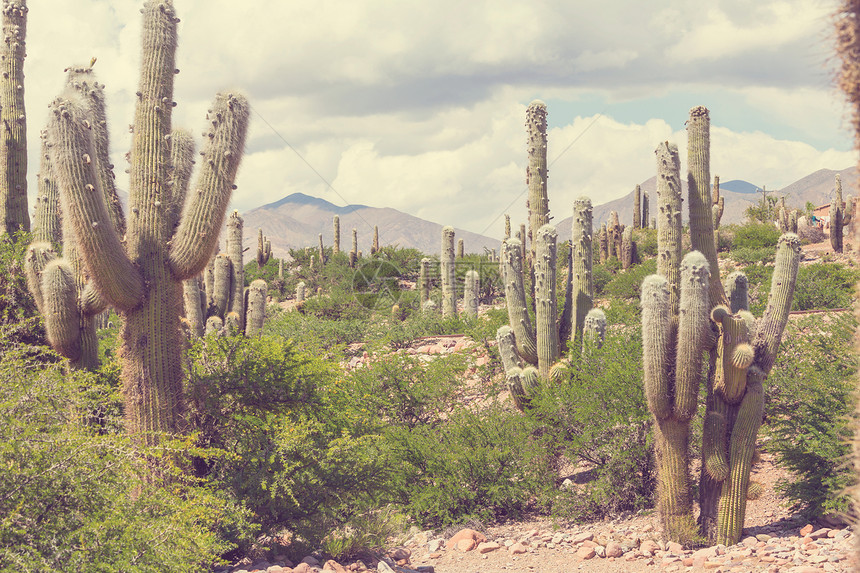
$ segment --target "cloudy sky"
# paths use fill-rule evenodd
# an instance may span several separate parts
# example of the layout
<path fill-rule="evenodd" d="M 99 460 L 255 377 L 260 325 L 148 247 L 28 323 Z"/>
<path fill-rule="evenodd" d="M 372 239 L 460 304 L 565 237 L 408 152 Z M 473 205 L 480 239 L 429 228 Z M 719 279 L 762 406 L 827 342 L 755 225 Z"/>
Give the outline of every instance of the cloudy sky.
<path fill-rule="evenodd" d="M 394 208 L 443 224 L 500 236 L 502 212 L 522 221 L 525 211 L 525 108 L 535 98 L 548 103 L 550 208 L 557 221 L 569 215 L 574 198 L 587 194 L 596 205 L 624 195 L 655 172 L 653 151 L 660 140 L 670 140 L 686 147 L 684 124 L 690 107 L 703 104 L 712 111 L 712 173 L 778 189 L 820 168 L 842 169 L 857 163 L 841 97 L 834 87 L 831 21 L 835 0 L 714 0 L 705 4 L 673 1 L 493 0 L 352 0 L 304 2 L 261 0 L 174 0 L 181 22 L 174 124 L 201 132 L 205 111 L 216 90 L 243 89 L 253 105 L 252 124 L 232 206 L 244 211 L 299 191 L 341 205 L 355 203 Z M 64 67 L 98 58 L 95 70 L 107 87 L 113 151 L 120 186 L 126 188 L 123 154 L 128 150 L 139 59 L 140 0 L 52 0 L 30 2 L 26 91 L 31 158 L 30 191 L 34 197 L 38 134 L 47 117 L 47 104 L 62 88 Z"/>

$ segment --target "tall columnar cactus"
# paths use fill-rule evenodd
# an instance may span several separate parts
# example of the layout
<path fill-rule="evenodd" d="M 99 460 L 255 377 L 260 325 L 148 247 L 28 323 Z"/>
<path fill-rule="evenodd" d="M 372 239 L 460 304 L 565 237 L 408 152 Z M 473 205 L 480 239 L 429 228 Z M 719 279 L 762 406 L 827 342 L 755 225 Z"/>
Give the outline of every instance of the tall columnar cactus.
<path fill-rule="evenodd" d="M 677 421 L 680 377 L 683 372 L 700 372 L 703 352 L 709 353 L 702 473 L 700 479 L 700 534 L 709 540 L 730 545 L 738 542 L 743 522 L 750 468 L 758 426 L 761 421 L 761 382 L 771 369 L 790 308 L 799 260 L 799 243 L 795 235 L 786 234 L 780 240 L 768 308 L 753 332 L 751 317 L 743 311 L 747 305 L 741 292 L 743 281 L 737 276 L 732 277 L 733 287 L 731 307 L 718 273 L 714 270 L 704 282 L 707 287 L 704 324 L 710 325 L 691 347 L 689 341 L 695 338 L 684 325 L 692 313 L 684 306 L 688 298 L 684 290 L 704 280 L 680 277 L 676 261 L 680 258 L 681 221 L 677 148 L 666 143 L 658 146 L 658 187 L 659 209 L 658 240 L 658 276 L 650 277 L 643 284 L 643 336 L 645 356 L 646 395 L 651 410 L 658 422 L 658 443 L 666 444 L 658 458 L 661 487 L 660 509 L 667 535 L 679 541 L 690 540 L 692 509 L 681 511 L 687 504 L 686 497 L 667 497 L 678 501 L 665 505 L 664 496 L 686 491 L 677 476 L 686 476 L 687 462 L 677 462 L 686 455 L 686 443 L 677 439 L 678 424 L 664 428 L 661 420 Z M 696 263 L 695 268 L 717 269 L 708 259 L 716 257 L 708 167 L 709 159 L 708 110 L 698 107 L 692 109 L 688 129 L 688 176 L 691 244 L 708 265 Z M 656 369 L 651 358 L 660 340 L 676 341 L 675 363 Z M 652 311 L 665 304 L 674 320 L 664 320 L 663 333 L 646 324 L 654 324 Z M 675 403 L 672 411 L 654 400 L 657 388 L 667 388 Z M 695 411 L 695 395 L 685 400 L 684 416 Z M 663 452 L 670 452 L 674 469 L 663 460 L 667 459 Z M 671 189 L 672 200 L 668 200 L 661 195 Z M 668 491 L 666 481 L 674 481 L 677 485 Z M 649 386 L 648 379 L 660 384 Z"/>
<path fill-rule="evenodd" d="M 430 300 L 430 270 L 431 260 L 428 258 L 423 258 L 420 263 L 420 270 L 418 287 L 420 292 L 420 301 L 421 309 L 425 311 L 425 306 Z"/>
<path fill-rule="evenodd" d="M 267 263 L 271 256 L 271 243 L 264 235 L 261 227 L 258 231 L 258 240 L 256 256 L 256 260 L 259 268 L 262 268 Z"/>
<path fill-rule="evenodd" d="M 609 224 L 607 226 L 608 258 L 621 258 L 620 248 L 622 229 L 617 211 L 611 211 Z"/>
<path fill-rule="evenodd" d="M 556 285 L 557 235 L 555 228 L 550 225 L 545 225 L 538 230 L 535 245 L 534 274 L 535 272 L 536 340 L 538 356 L 538 369 L 542 378 L 547 379 L 549 375 L 549 370 L 558 358 L 560 354 L 557 319 Z"/>
<path fill-rule="evenodd" d="M 305 301 L 306 297 L 306 284 L 302 281 L 297 284 L 296 289 L 296 303 L 299 304 Z"/>
<path fill-rule="evenodd" d="M 505 240 L 511 237 L 511 226 L 510 215 L 505 213 L 504 218 L 505 222 L 504 231 L 504 238 Z"/>
<path fill-rule="evenodd" d="M 47 133 L 42 130 L 41 137 L 40 168 L 37 178 L 38 194 L 36 200 L 32 231 L 34 242 L 60 243 L 62 239 L 61 217 L 60 210 L 60 194 L 51 167 L 48 154 L 47 139 Z"/>
<path fill-rule="evenodd" d="M 641 227 L 641 189 L 639 184 L 637 184 L 634 189 L 633 206 L 632 228 L 637 229 Z"/>
<path fill-rule="evenodd" d="M 205 293 L 201 286 L 201 277 L 197 276 L 183 281 L 183 291 L 185 318 L 190 335 L 198 338 L 204 335 L 205 327 L 205 311 L 203 302 L 205 302 Z"/>
<path fill-rule="evenodd" d="M 340 253 L 340 221 L 338 215 L 334 215 L 333 220 L 333 254 L 337 254 Z"/>
<path fill-rule="evenodd" d="M 589 311 L 585 318 L 583 329 L 583 352 L 586 353 L 588 348 L 601 348 L 604 342 L 607 323 L 607 319 L 603 310 L 595 308 Z"/>
<path fill-rule="evenodd" d="M 318 237 L 318 256 L 321 263 L 321 267 L 325 265 L 326 259 L 322 233 L 320 233 Z"/>
<path fill-rule="evenodd" d="M 641 227 L 646 229 L 651 227 L 650 223 L 649 202 L 649 194 L 644 191 L 642 201 L 642 210 Z"/>
<path fill-rule="evenodd" d="M 266 314 L 267 286 L 266 282 L 260 278 L 251 282 L 248 291 L 246 315 L 245 334 L 248 336 L 256 336 L 261 334 Z"/>
<path fill-rule="evenodd" d="M 636 257 L 636 244 L 633 238 L 633 227 L 626 227 L 622 233 L 620 255 L 621 264 L 623 269 L 627 269 L 631 267 L 635 261 Z"/>
<path fill-rule="evenodd" d="M 374 226 L 373 236 L 373 240 L 371 248 L 371 255 L 376 255 L 379 251 L 379 235 L 378 226 Z"/>
<path fill-rule="evenodd" d="M 593 305 L 594 289 L 592 269 L 593 269 L 593 214 L 591 200 L 587 197 L 581 197 L 574 202 L 572 223 L 570 280 L 571 292 L 570 298 L 571 310 L 570 317 L 571 323 L 569 331 L 571 338 L 575 339 L 583 330 L 585 319 Z"/>
<path fill-rule="evenodd" d="M 464 256 L 464 240 L 462 239 L 458 239 L 457 244 L 457 251 L 456 258 L 461 260 Z"/>
<path fill-rule="evenodd" d="M 0 59 L 2 70 L 0 81 L 0 116 L 3 132 L 3 151 L 0 155 L 0 226 L 0 234 L 6 233 L 11 234 L 19 230 L 30 231 L 30 223 L 27 201 L 27 152 L 23 65 L 26 54 L 26 29 L 28 8 L 25 0 L 2 0 L 2 24 L 4 40 L 0 48 Z"/>
<path fill-rule="evenodd" d="M 99 159 L 94 147 L 92 128 L 85 104 L 77 94 L 66 94 L 52 104 L 49 124 L 50 152 L 63 199 L 63 216 L 71 221 L 80 251 L 97 292 L 123 315 L 121 361 L 127 430 L 148 444 L 157 443 L 161 432 L 173 433 L 179 430 L 183 409 L 180 315 L 181 301 L 180 282 L 198 275 L 205 267 L 218 239 L 211 229 L 220 229 L 243 148 L 250 107 L 243 97 L 232 94 L 218 95 L 208 115 L 207 142 L 202 152 L 203 164 L 176 231 L 172 233 L 169 208 L 173 185 L 170 128 L 175 60 L 177 18 L 170 0 L 148 0 L 143 7 L 143 61 L 130 157 L 129 221 L 125 244 L 110 223 L 110 215 L 101 190 Z"/>
<path fill-rule="evenodd" d="M 715 232 L 718 230 L 724 210 L 724 198 L 720 194 L 720 177 L 716 174 L 714 177 L 712 207 L 712 223 Z"/>
<path fill-rule="evenodd" d="M 836 178 L 834 196 L 830 206 L 829 214 L 830 240 L 834 252 L 841 253 L 843 250 L 844 228 L 852 221 L 853 215 L 853 202 L 850 210 L 846 208 L 843 198 L 841 176 L 837 173 Z"/>
<path fill-rule="evenodd" d="M 603 223 L 599 232 L 598 238 L 599 246 L 599 254 L 601 263 L 605 263 L 609 258 L 609 235 L 606 223 Z"/>
<path fill-rule="evenodd" d="M 478 272 L 474 270 L 470 270 L 465 273 L 464 304 L 464 311 L 467 317 L 476 318 L 478 314 L 480 279 Z"/>
<path fill-rule="evenodd" d="M 454 244 L 455 234 L 453 227 L 447 226 L 442 229 L 441 238 L 440 262 L 442 297 L 442 313 L 443 317 L 453 317 L 457 315 L 456 292 L 456 278 L 455 255 L 455 248 Z"/>
<path fill-rule="evenodd" d="M 535 243 L 537 230 L 549 223 L 549 212 L 547 188 L 547 112 L 546 105 L 541 100 L 535 100 L 528 106 L 526 114 L 526 125 L 528 137 L 527 147 L 528 161 L 526 176 L 526 183 L 528 187 L 528 195 L 527 206 L 529 213 L 529 237 L 532 241 L 531 250 L 532 260 L 535 255 Z"/>
<path fill-rule="evenodd" d="M 358 244 L 357 233 L 357 229 L 353 228 L 352 231 L 352 247 L 349 253 L 349 264 L 350 268 L 354 268 L 356 264 L 359 257 Z"/>
<path fill-rule="evenodd" d="M 227 226 L 226 251 L 231 263 L 231 287 L 229 307 L 229 312 L 236 313 L 238 324 L 244 324 L 244 289 L 243 232 L 244 220 L 236 209 L 229 215 Z"/>

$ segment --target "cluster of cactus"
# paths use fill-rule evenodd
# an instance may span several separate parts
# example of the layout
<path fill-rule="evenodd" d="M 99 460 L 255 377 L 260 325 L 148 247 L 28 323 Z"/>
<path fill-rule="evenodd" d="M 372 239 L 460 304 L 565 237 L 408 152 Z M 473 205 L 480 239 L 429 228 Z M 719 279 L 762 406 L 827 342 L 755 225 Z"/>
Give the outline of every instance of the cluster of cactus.
<path fill-rule="evenodd" d="M 829 211 L 829 218 L 830 238 L 831 246 L 834 252 L 839 253 L 843 252 L 844 240 L 843 242 L 845 228 L 852 222 L 854 210 L 854 198 L 850 197 L 846 205 L 843 199 L 841 176 L 837 173 L 835 181 L 835 188 Z"/>
<path fill-rule="evenodd" d="M 633 210 L 632 225 L 633 229 L 648 228 L 649 226 L 649 197 L 647 192 L 642 192 L 639 184 L 637 184 L 634 189 L 633 202 Z"/>
<path fill-rule="evenodd" d="M 787 209 L 785 202 L 785 197 L 780 197 L 780 207 L 778 213 L 777 225 L 781 232 L 786 233 L 797 233 L 798 227 L 798 221 L 800 213 L 797 209 Z"/>
<path fill-rule="evenodd" d="M 627 269 L 637 261 L 636 246 L 633 235 L 634 226 L 627 227 L 620 223 L 617 211 L 611 211 L 609 224 L 603 223 L 598 234 L 598 241 L 600 262 L 604 263 L 611 259 L 618 259 L 623 269 Z M 638 197 L 639 186 L 637 184 L 635 197 Z M 647 212 L 647 192 L 644 198 Z M 639 219 L 635 216 L 634 220 Z"/>
<path fill-rule="evenodd" d="M 3 152 L 0 156 L 0 235 L 6 233 L 10 235 L 18 231 L 31 231 L 27 200 L 27 151 L 23 64 L 26 53 L 25 41 L 28 9 L 25 0 L 2 0 L 2 21 L 3 41 L 0 45 L 0 62 L 2 66 L 2 75 L 0 79 L 0 124 L 3 131 Z"/>
<path fill-rule="evenodd" d="M 261 269 L 267 263 L 271 256 L 272 251 L 270 242 L 263 234 L 262 229 L 258 229 L 258 243 L 256 255 L 256 260 L 259 268 Z"/>
<path fill-rule="evenodd" d="M 244 287 L 243 248 L 243 219 L 235 210 L 228 219 L 227 230 L 226 253 L 219 253 L 210 260 L 206 273 L 212 279 L 201 281 L 199 276 L 184 282 L 186 318 L 190 332 L 195 336 L 212 333 L 244 333 L 249 336 L 259 334 L 264 322 L 268 286 L 263 279 L 253 280 L 248 288 Z M 264 240 L 261 229 L 258 234 L 258 265 L 260 261 L 259 243 Z"/>
<path fill-rule="evenodd" d="M 756 322 L 748 312 L 744 276 L 737 272 L 730 277 L 729 297 L 719 275 L 715 246 L 713 202 L 709 182 L 709 116 L 705 107 L 692 108 L 687 124 L 689 205 L 691 242 L 694 251 L 681 259 L 681 181 L 677 147 L 666 142 L 657 147 L 658 191 L 658 274 L 646 278 L 641 288 L 644 386 L 649 409 L 654 417 L 658 478 L 658 508 L 666 537 L 685 544 L 701 536 L 710 541 L 731 545 L 739 541 L 744 519 L 747 498 L 761 489 L 750 485 L 750 470 L 755 451 L 755 441 L 763 413 L 762 382 L 771 370 L 791 305 L 799 262 L 799 241 L 796 235 L 786 234 L 780 239 L 769 302 L 763 318 Z M 705 352 L 708 356 L 707 397 L 702 449 L 703 459 L 699 490 L 701 511 L 697 530 L 694 519 L 689 470 L 689 449 L 690 421 L 696 412 Z"/>
<path fill-rule="evenodd" d="M 560 317 L 556 302 L 557 232 L 549 223 L 549 212 L 547 196 L 546 149 L 546 108 L 543 102 L 535 101 L 529 107 L 527 113 L 529 168 L 527 172 L 530 192 L 529 207 L 533 255 L 531 269 L 527 263 L 525 244 L 526 232 L 523 224 L 518 238 L 507 237 L 502 245 L 502 274 L 510 325 L 498 329 L 497 339 L 505 370 L 508 388 L 517 407 L 522 409 L 527 406 L 533 390 L 541 380 L 557 379 L 567 366 L 567 361 L 561 358 L 563 345 L 581 336 L 586 323 L 594 329 L 590 339 L 601 338 L 605 327 L 605 317 L 600 312 L 589 314 L 593 303 L 592 252 L 592 206 L 588 197 L 575 201 L 568 278 L 565 287 L 565 305 Z M 533 275 L 535 322 L 533 327 L 526 295 L 526 278 Z"/>
<path fill-rule="evenodd" d="M 207 141 L 202 153 L 204 160 L 192 193 L 177 218 L 177 206 L 183 204 L 184 172 L 177 167 L 173 152 L 178 148 L 171 127 L 178 19 L 170 0 L 148 0 L 143 7 L 142 63 L 130 158 L 129 215 L 125 237 L 112 217 L 111 205 L 105 199 L 104 182 L 113 177 L 110 165 L 100 151 L 97 130 L 105 125 L 93 114 L 91 103 L 74 90 L 68 90 L 49 107 L 48 147 L 53 173 L 60 190 L 64 225 L 72 229 L 75 245 L 93 288 L 83 290 L 82 296 L 91 291 L 98 305 L 112 305 L 123 317 L 121 365 L 127 429 L 144 443 L 157 444 L 160 434 L 179 431 L 183 408 L 180 314 L 181 302 L 180 283 L 202 273 L 218 240 L 211 230 L 220 228 L 243 150 L 250 106 L 242 95 L 219 94 L 208 114 Z M 68 272 L 57 290 L 66 299 L 65 308 L 75 307 Z M 39 270 L 35 260 L 32 267 L 44 283 L 51 264 Z M 46 309 L 55 301 L 43 300 Z"/>

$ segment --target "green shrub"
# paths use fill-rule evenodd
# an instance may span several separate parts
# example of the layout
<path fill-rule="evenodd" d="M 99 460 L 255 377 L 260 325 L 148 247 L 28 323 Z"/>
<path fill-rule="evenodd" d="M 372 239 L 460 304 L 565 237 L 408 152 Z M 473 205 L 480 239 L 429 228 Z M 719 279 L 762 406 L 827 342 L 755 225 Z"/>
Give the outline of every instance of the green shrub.
<path fill-rule="evenodd" d="M 735 247 L 730 252 L 730 257 L 736 262 L 741 265 L 762 264 L 770 264 L 775 261 L 776 247 Z"/>
<path fill-rule="evenodd" d="M 600 296 L 606 293 L 606 287 L 612 280 L 614 276 L 614 272 L 607 268 L 607 265 L 603 264 L 594 264 L 593 266 L 592 277 L 594 285 L 594 290 L 595 296 Z"/>
<path fill-rule="evenodd" d="M 636 244 L 636 251 L 639 261 L 642 262 L 648 258 L 656 257 L 658 241 L 657 240 L 657 229 L 640 229 L 634 230 L 633 237 Z"/>
<path fill-rule="evenodd" d="M 61 365 L 43 366 L 19 352 L 6 352 L 0 359 L 0 471 L 0 571 L 199 571 L 210 567 L 233 546 L 219 535 L 221 528 L 248 529 L 247 512 L 208 489 L 175 475 L 168 489 L 149 481 L 152 463 L 178 462 L 189 457 L 183 445 L 165 442 L 158 452 L 140 452 L 119 429 L 119 396 L 99 375 L 83 372 L 63 373 Z"/>
<path fill-rule="evenodd" d="M 770 438 L 765 447 L 776 454 L 779 465 L 791 471 L 792 477 L 782 481 L 778 487 L 792 503 L 792 510 L 801 510 L 810 520 L 831 512 L 844 512 L 851 506 L 845 490 L 856 481 L 854 466 L 850 458 L 856 399 L 854 392 L 857 366 L 851 343 L 858 322 L 848 312 L 824 319 L 820 316 L 809 317 L 798 323 L 790 323 L 783 339 L 775 368 L 769 377 L 764 432 Z"/>
<path fill-rule="evenodd" d="M 0 235 L 0 354 L 6 350 L 26 346 L 35 354 L 42 353 L 37 347 L 47 345 L 44 327 L 33 298 L 29 292 L 24 274 L 24 258 L 31 239 L 29 233 L 16 233 L 14 240 L 5 234 Z"/>
<path fill-rule="evenodd" d="M 732 250 L 745 248 L 758 249 L 766 247 L 775 248 L 782 233 L 773 223 L 747 222 L 747 224 L 730 226 L 732 237 Z"/>
<path fill-rule="evenodd" d="M 530 413 L 543 430 L 548 443 L 574 465 L 584 462 L 589 468 L 590 481 L 574 490 L 561 494 L 552 513 L 566 518 L 578 520 L 599 518 L 628 510 L 638 510 L 652 505 L 655 480 L 650 429 L 650 415 L 647 411 L 641 377 L 641 342 L 635 322 L 626 328 L 609 330 L 603 348 L 593 350 L 588 357 L 573 357 L 570 380 L 566 383 L 544 386 L 532 403 L 533 409 Z"/>
<path fill-rule="evenodd" d="M 848 268 L 836 263 L 815 263 L 800 268 L 798 275 L 792 310 L 830 309 L 851 307 L 854 294 L 854 288 L 860 275 L 857 270 Z"/>
<path fill-rule="evenodd" d="M 640 290 L 641 284 L 646 276 L 656 273 L 657 266 L 656 259 L 648 259 L 644 263 L 633 266 L 623 272 L 618 272 L 608 284 L 604 287 L 603 292 L 610 296 L 622 299 L 638 299 L 640 296 Z"/>

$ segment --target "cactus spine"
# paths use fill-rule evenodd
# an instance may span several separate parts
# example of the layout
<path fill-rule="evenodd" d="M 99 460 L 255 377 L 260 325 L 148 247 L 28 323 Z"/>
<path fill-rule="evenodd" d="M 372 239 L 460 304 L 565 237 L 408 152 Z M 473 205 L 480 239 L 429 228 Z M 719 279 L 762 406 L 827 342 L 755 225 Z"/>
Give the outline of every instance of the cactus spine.
<path fill-rule="evenodd" d="M 340 253 L 340 223 L 338 215 L 334 215 L 333 220 L 333 254 L 337 254 Z"/>
<path fill-rule="evenodd" d="M 2 77 L 0 81 L 0 118 L 4 132 L 3 152 L 0 156 L 0 218 L 0 233 L 11 234 L 19 230 L 30 231 L 30 223 L 27 202 L 27 158 L 26 119 L 24 101 L 24 76 L 23 67 L 26 50 L 25 40 L 28 8 L 25 0 L 3 0 L 2 22 L 4 41 L 0 50 L 0 61 L 2 65 Z"/>
<path fill-rule="evenodd" d="M 455 317 L 457 313 L 456 298 L 456 286 L 455 249 L 454 245 L 455 233 L 453 227 L 447 226 L 442 229 L 441 239 L 440 262 L 442 294 L 442 313 L 443 317 Z"/>
<path fill-rule="evenodd" d="M 79 96 L 66 96 L 52 103 L 50 118 L 51 156 L 63 198 L 63 216 L 70 218 L 82 257 L 98 292 L 123 314 L 122 376 L 127 429 L 144 443 L 157 444 L 160 434 L 178 432 L 183 408 L 179 283 L 200 273 L 206 265 L 218 238 L 209 230 L 220 228 L 244 145 L 249 108 L 243 96 L 218 95 L 209 114 L 208 141 L 202 153 L 205 160 L 194 188 L 198 190 L 186 204 L 178 229 L 173 235 L 168 208 L 172 190 L 170 126 L 175 69 L 176 29 L 178 20 L 170 0 L 149 0 L 144 6 L 142 65 L 131 155 L 128 237 L 124 245 L 110 223 L 110 216 L 102 194 L 90 122 Z"/>

